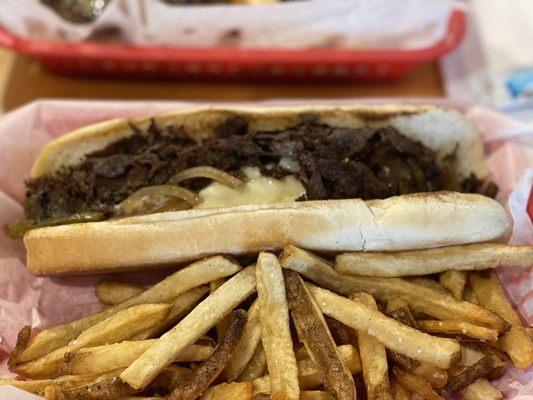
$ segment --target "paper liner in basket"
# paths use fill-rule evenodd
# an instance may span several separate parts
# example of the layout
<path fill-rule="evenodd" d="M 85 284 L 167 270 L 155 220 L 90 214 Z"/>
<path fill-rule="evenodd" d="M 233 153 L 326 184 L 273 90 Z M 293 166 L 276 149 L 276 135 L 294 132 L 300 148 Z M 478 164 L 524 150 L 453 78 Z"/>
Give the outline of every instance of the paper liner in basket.
<path fill-rule="evenodd" d="M 115 117 L 145 116 L 186 107 L 192 103 L 172 102 L 95 102 L 43 101 L 30 104 L 3 117 L 0 121 L 0 226 L 22 216 L 22 209 L 19 203 L 25 194 L 23 181 L 27 178 L 33 162 L 44 145 L 59 135 L 84 125 Z M 6 359 L 9 350 L 15 344 L 17 333 L 22 326 L 29 324 L 38 329 L 70 321 L 97 310 L 101 307 L 94 294 L 94 286 L 103 276 L 89 276 L 65 278 L 47 278 L 35 277 L 28 273 L 24 265 L 24 250 L 21 244 L 0 235 L 0 315 L 2 319 L 0 326 L 0 375 L 8 374 Z M 486 141 L 487 163 L 494 179 L 501 189 L 498 200 L 507 204 L 515 222 L 513 232 L 512 243 L 533 245 L 533 224 L 526 212 L 526 205 L 533 182 L 533 131 L 501 114 L 482 107 L 460 107 L 483 134 Z M 531 271 L 508 271 L 501 269 L 499 274 L 511 298 L 528 324 L 533 324 L 533 292 Z M 511 369 L 496 384 L 508 398 L 516 400 L 533 399 L 533 369 L 522 371 Z M 158 273 L 128 274 L 127 279 L 140 282 L 159 278 Z M 0 398 L 23 400 L 29 396 L 8 394 L 0 386 Z M 345 100 L 331 103 L 342 104 L 361 102 L 361 100 Z M 284 102 L 265 102 L 278 105 Z"/>

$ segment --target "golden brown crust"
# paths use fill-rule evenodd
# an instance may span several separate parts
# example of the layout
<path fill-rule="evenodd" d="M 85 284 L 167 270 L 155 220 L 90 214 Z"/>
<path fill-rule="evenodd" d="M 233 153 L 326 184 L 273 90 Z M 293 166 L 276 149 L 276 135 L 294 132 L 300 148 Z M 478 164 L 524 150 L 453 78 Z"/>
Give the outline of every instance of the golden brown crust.
<path fill-rule="evenodd" d="M 451 192 L 441 192 L 433 194 L 401 196 L 367 202 L 358 199 L 304 202 L 283 204 L 243 206 L 221 209 L 201 209 L 145 215 L 101 222 L 76 224 L 30 230 L 24 238 L 28 256 L 28 266 L 33 273 L 39 275 L 127 270 L 168 266 L 215 254 L 245 254 L 259 251 L 280 249 L 289 244 L 317 251 L 402 250 L 437 247 L 447 245 L 502 240 L 510 230 L 510 223 L 505 211 L 500 204 L 484 196 Z"/>

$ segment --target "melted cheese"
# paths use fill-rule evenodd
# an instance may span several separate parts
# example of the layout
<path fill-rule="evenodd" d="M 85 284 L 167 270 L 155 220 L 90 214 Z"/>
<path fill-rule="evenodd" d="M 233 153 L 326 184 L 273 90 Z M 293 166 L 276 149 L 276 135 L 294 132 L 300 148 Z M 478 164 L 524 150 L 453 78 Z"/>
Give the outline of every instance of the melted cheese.
<path fill-rule="evenodd" d="M 284 202 L 291 202 L 305 194 L 305 189 L 301 183 L 293 176 L 287 176 L 281 179 L 276 179 L 262 175 L 257 168 L 252 168 L 248 167 L 242 169 L 248 178 L 244 184 L 237 188 L 233 189 L 219 183 L 215 182 L 211 184 L 198 193 L 202 201 L 196 208 L 213 208 L 255 204 L 268 204 Z"/>

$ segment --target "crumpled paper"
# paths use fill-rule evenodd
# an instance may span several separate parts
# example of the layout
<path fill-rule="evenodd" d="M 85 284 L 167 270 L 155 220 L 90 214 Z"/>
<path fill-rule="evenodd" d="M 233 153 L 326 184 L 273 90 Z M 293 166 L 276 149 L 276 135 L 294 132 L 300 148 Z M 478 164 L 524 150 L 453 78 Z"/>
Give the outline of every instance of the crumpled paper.
<path fill-rule="evenodd" d="M 431 46 L 446 35 L 449 17 L 456 0 L 375 0 L 314 0 L 296 1 L 267 5 L 230 5 L 172 6 L 158 0 L 113 0 L 94 23 L 82 24 L 69 23 L 48 7 L 35 0 L 1 0 L 0 5 L 0 25 L 15 35 L 27 38 L 74 41 L 87 40 L 103 40 L 144 45 L 162 45 L 199 47 L 230 46 L 252 48 L 308 48 L 312 47 L 343 48 L 386 48 L 413 49 Z"/>
<path fill-rule="evenodd" d="M 530 50 L 533 37 L 533 8 L 530 0 L 468 0 L 468 29 L 462 44 L 452 53 L 444 57 L 441 62 L 441 71 L 447 96 L 452 100 L 459 99 L 497 108 L 505 107 L 506 112 L 513 112 L 518 116 L 533 122 L 532 103 L 527 101 L 527 95 L 514 97 L 508 85 L 516 78 L 515 72 L 533 67 L 533 54 Z"/>
<path fill-rule="evenodd" d="M 39 101 L 18 109 L 0 119 L 0 226 L 23 215 L 20 203 L 24 196 L 24 181 L 28 176 L 33 162 L 45 144 L 64 133 L 82 126 L 115 117 L 131 117 L 151 115 L 190 106 L 194 103 L 174 102 L 159 102 Z M 22 326 L 30 324 L 38 330 L 57 324 L 68 322 L 101 308 L 94 294 L 94 285 L 106 276 L 94 276 L 51 278 L 35 277 L 28 273 L 24 265 L 24 250 L 20 242 L 13 241 L 0 234 L 0 372 L 0 376 L 9 373 L 6 364 L 8 351 L 15 343 L 17 333 Z M 483 107 L 455 104 L 476 126 L 486 141 L 487 162 L 493 178 L 500 188 L 498 200 L 507 205 L 515 221 L 511 241 L 517 244 L 533 244 L 533 223 L 525 211 L 533 180 L 533 131 L 501 114 Z M 533 290 L 531 270 L 508 270 L 500 269 L 499 274 L 506 289 L 522 315 L 529 325 L 533 325 Z M 509 399 L 524 400 L 533 398 L 533 367 L 527 371 L 510 370 L 495 384 Z M 264 105 L 328 103 L 332 104 L 391 102 L 387 100 L 375 100 L 367 101 L 358 99 L 334 101 L 274 101 L 259 103 Z M 120 279 L 141 283 L 152 282 L 160 278 L 162 274 L 151 272 L 115 276 Z M 7 392 L 7 387 L 0 387 L 0 399 L 24 400 L 34 398 L 18 392 Z M 451 105 L 440 100 L 439 104 Z"/>

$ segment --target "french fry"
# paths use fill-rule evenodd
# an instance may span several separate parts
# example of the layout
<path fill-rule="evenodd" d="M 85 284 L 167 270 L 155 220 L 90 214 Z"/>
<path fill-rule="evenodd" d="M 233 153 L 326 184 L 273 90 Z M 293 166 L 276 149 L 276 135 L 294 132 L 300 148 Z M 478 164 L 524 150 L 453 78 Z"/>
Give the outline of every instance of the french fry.
<path fill-rule="evenodd" d="M 59 385 L 55 384 L 50 384 L 52 385 L 48 386 L 44 389 L 44 394 L 45 400 L 68 400 L 63 392 L 63 391 Z"/>
<path fill-rule="evenodd" d="M 262 395 L 267 395 L 269 399 L 270 397 L 270 378 L 268 375 L 254 379 L 252 383 L 253 387 L 253 399 L 255 400 L 257 396 Z"/>
<path fill-rule="evenodd" d="M 321 372 L 324 387 L 339 400 L 352 400 L 356 397 L 355 386 L 352 376 L 346 367 L 341 361 L 337 348 L 322 313 L 309 293 L 303 281 L 296 272 L 289 270 L 283 270 L 287 295 L 287 302 L 300 339 L 306 348 L 310 358 Z"/>
<path fill-rule="evenodd" d="M 102 377 L 112 377 L 117 375 L 121 370 L 117 371 L 113 371 L 105 374 L 94 374 L 71 376 L 62 376 L 54 379 L 32 380 L 0 379 L 0 386 L 5 385 L 10 385 L 25 391 L 38 395 L 43 396 L 46 388 L 52 386 L 56 385 L 64 389 L 70 389 L 90 384 Z"/>
<path fill-rule="evenodd" d="M 300 400 L 335 400 L 335 397 L 329 393 L 324 391 L 314 390 L 316 391 L 301 391 L 300 396 Z"/>
<path fill-rule="evenodd" d="M 260 322 L 263 347 L 266 354 L 268 369 L 270 376 L 270 391 L 272 400 L 298 400 L 300 392 L 298 381 L 298 369 L 294 353 L 289 323 L 289 312 L 286 297 L 283 273 L 277 257 L 270 253 L 260 252 L 256 267 Z"/>
<path fill-rule="evenodd" d="M 322 373 L 310 358 L 306 358 L 306 359 L 298 361 L 298 378 L 300 389 L 305 390 L 314 389 L 322 384 Z M 342 345 L 337 348 L 342 362 L 352 374 L 358 374 L 361 370 L 361 362 L 358 354 L 355 348 L 351 345 Z M 253 384 L 254 389 L 253 391 L 254 395 L 258 393 L 270 393 L 270 377 L 267 375 L 254 379 Z"/>
<path fill-rule="evenodd" d="M 97 323 L 81 333 L 76 339 L 72 341 L 66 346 L 58 349 L 49 354 L 30 362 L 17 365 L 11 368 L 23 376 L 33 378 L 47 378 L 56 376 L 60 372 L 63 359 L 65 354 L 85 347 L 98 345 L 106 343 L 114 343 L 129 339 L 137 333 L 146 329 L 152 325 L 157 324 L 165 320 L 170 311 L 171 306 L 167 304 L 143 304 L 132 306 L 119 312 L 104 320 Z"/>
<path fill-rule="evenodd" d="M 388 353 L 393 365 L 397 365 L 403 369 L 410 371 L 414 370 L 416 368 L 422 364 L 418 361 L 412 359 L 402 354 L 392 351 L 389 350 Z"/>
<path fill-rule="evenodd" d="M 253 386 L 251 382 L 232 382 L 230 383 L 223 383 L 209 388 L 204 392 L 202 396 L 202 400 L 252 400 L 252 390 Z"/>
<path fill-rule="evenodd" d="M 516 367 L 522 369 L 526 369 L 533 365 L 533 340 L 526 332 L 524 328 L 513 326 L 500 340 L 501 346 L 507 353 Z"/>
<path fill-rule="evenodd" d="M 122 381 L 116 376 L 112 377 L 103 377 L 99 378 L 94 382 L 90 384 L 70 389 L 61 389 L 64 395 L 64 398 L 70 400 L 99 400 L 116 399 L 130 396 L 138 392 L 138 391 L 132 388 L 126 383 Z"/>
<path fill-rule="evenodd" d="M 436 367 L 431 365 L 427 363 L 420 363 L 420 365 L 416 367 L 409 371 L 415 375 L 419 376 L 423 378 L 430 383 L 432 387 L 437 388 L 443 387 L 447 384 L 448 380 L 448 375 L 447 371 Z"/>
<path fill-rule="evenodd" d="M 193 370 L 185 367 L 172 364 L 165 368 L 151 383 L 148 388 L 149 391 L 158 392 L 164 392 L 169 393 L 173 391 L 176 387 L 185 383 L 189 378 Z"/>
<path fill-rule="evenodd" d="M 241 374 L 238 378 L 239 382 L 249 381 L 253 381 L 255 379 L 264 375 L 267 367 L 266 355 L 262 343 L 259 344 L 254 354 L 246 366 Z"/>
<path fill-rule="evenodd" d="M 357 348 L 357 337 L 354 330 L 350 328 L 338 321 L 332 318 L 326 316 L 325 318 L 331 333 L 337 345 L 350 344 L 354 344 Z"/>
<path fill-rule="evenodd" d="M 393 375 L 392 375 L 390 379 L 391 389 L 392 395 L 394 400 L 411 400 L 411 392 L 408 390 L 398 382 L 397 378 Z"/>
<path fill-rule="evenodd" d="M 403 369 L 412 373 L 425 379 L 434 387 L 438 388 L 442 387 L 447 383 L 448 377 L 446 370 L 434 366 L 430 364 L 417 361 L 396 352 L 390 351 L 391 357 L 395 363 Z M 405 325 L 418 329 L 418 324 L 411 313 L 407 303 L 403 300 L 399 298 L 393 298 L 388 301 L 386 310 L 387 314 Z"/>
<path fill-rule="evenodd" d="M 303 346 L 295 350 L 295 357 L 297 361 L 300 361 L 309 358 L 309 355 L 307 349 Z"/>
<path fill-rule="evenodd" d="M 159 338 L 157 342 L 153 345 L 136 360 L 120 375 L 121 379 L 137 389 L 146 387 L 157 375 L 160 371 L 173 361 L 180 352 L 203 335 L 222 318 L 255 291 L 256 283 L 254 267 L 247 267 L 231 278 L 215 292 L 211 294 L 197 306 L 172 329 Z"/>
<path fill-rule="evenodd" d="M 354 345 L 350 344 L 345 344 L 337 346 L 337 351 L 339 354 L 341 360 L 351 373 L 352 375 L 361 371 L 362 367 L 359 353 Z M 308 353 L 304 346 L 299 349 L 300 350 L 295 351 L 295 354 L 297 361 L 305 360 L 310 358 Z"/>
<path fill-rule="evenodd" d="M 168 302 L 172 307 L 170 312 L 166 319 L 160 323 L 150 327 L 144 331 L 137 334 L 131 340 L 146 340 L 157 336 L 167 328 L 173 325 L 195 306 L 208 291 L 207 286 L 200 286 L 179 295 Z"/>
<path fill-rule="evenodd" d="M 9 355 L 7 363 L 10 368 L 14 368 L 16 365 L 20 355 L 25 349 L 30 341 L 31 333 L 31 326 L 27 325 L 22 328 L 19 332 L 17 337 L 17 341 L 15 347 L 11 351 Z"/>
<path fill-rule="evenodd" d="M 452 335 L 460 335 L 486 341 L 484 340 L 495 342 L 498 340 L 498 332 L 492 329 L 474 325 L 466 322 L 451 320 L 444 321 L 430 320 L 418 320 L 417 322 L 420 330 L 429 333 L 434 333 Z"/>
<path fill-rule="evenodd" d="M 445 398 L 449 397 L 450 395 L 467 387 L 478 379 L 483 378 L 488 375 L 494 366 L 494 359 L 490 356 L 486 356 L 470 366 L 465 368 L 456 375 L 452 376 L 445 387 L 438 389 L 438 393 Z"/>
<path fill-rule="evenodd" d="M 152 345 L 156 342 L 156 339 L 132 341 L 125 341 L 118 343 L 93 347 L 84 348 L 70 353 L 66 353 L 64 357 L 64 365 L 62 368 L 62 373 L 69 375 L 96 374 L 127 367 L 136 359 L 141 355 Z M 205 360 L 213 353 L 214 347 L 198 345 L 193 344 L 185 349 L 175 357 L 174 362 L 196 362 Z"/>
<path fill-rule="evenodd" d="M 439 292 L 445 295 L 449 295 L 450 293 L 438 282 L 433 279 L 426 277 L 422 276 L 424 277 L 414 277 L 406 278 L 406 281 L 407 280 L 418 285 L 427 287 L 428 288 Z"/>
<path fill-rule="evenodd" d="M 145 291 L 146 287 L 140 285 L 117 281 L 104 280 L 98 283 L 95 288 L 95 293 L 100 302 L 107 305 L 117 305 L 138 295 Z"/>
<path fill-rule="evenodd" d="M 328 262 L 311 253 L 293 246 L 286 246 L 280 257 L 282 266 L 295 271 L 325 288 L 344 295 L 362 291 L 372 294 L 378 301 L 385 302 L 394 297 L 399 297 L 407 301 L 413 311 L 426 314 L 438 319 L 451 320 L 463 320 L 477 325 L 486 326 L 502 332 L 508 328 L 507 323 L 497 315 L 486 309 L 465 301 L 456 300 L 453 296 L 444 294 L 438 291 L 398 278 L 381 278 L 361 277 L 341 275 L 331 267 Z"/>
<path fill-rule="evenodd" d="M 430 400 L 444 400 L 431 386 L 426 380 L 420 377 L 405 371 L 395 366 L 394 366 L 392 370 L 394 375 L 401 385 L 405 387 L 409 391 L 419 394 L 423 399 Z"/>
<path fill-rule="evenodd" d="M 474 292 L 471 287 L 467 285 L 464 289 L 463 292 L 463 299 L 466 301 L 479 305 L 479 302 Z"/>
<path fill-rule="evenodd" d="M 506 363 L 511 361 L 509 356 L 502 350 L 488 343 L 470 339 L 460 339 L 461 348 L 468 352 L 473 351 L 483 355 L 489 355 L 497 360 L 502 363 Z"/>
<path fill-rule="evenodd" d="M 394 297 L 387 302 L 386 309 L 386 314 L 395 319 L 403 324 L 411 327 L 417 329 L 418 327 L 417 323 L 410 311 L 408 304 L 403 299 Z M 395 351 L 389 350 L 390 356 L 394 363 L 407 371 L 411 371 L 421 365 L 421 363 Z"/>
<path fill-rule="evenodd" d="M 500 282 L 495 273 L 491 273 L 490 278 L 485 278 L 478 274 L 471 274 L 469 277 L 469 282 L 480 304 L 481 305 L 493 311 L 500 316 L 511 325 L 511 329 L 501 338 L 501 347 L 508 353 L 516 367 L 522 369 L 529 368 L 533 363 L 533 341 L 526 331 L 521 319 L 510 303 Z"/>
<path fill-rule="evenodd" d="M 188 380 L 182 385 L 178 385 L 167 398 L 167 400 L 194 400 L 198 398 L 218 376 L 222 371 L 234 352 L 242 336 L 246 319 L 246 313 L 243 309 L 234 311 L 230 314 L 230 318 L 227 330 L 221 339 L 219 344 L 211 356 L 201 364 L 198 368 L 194 369 Z"/>
<path fill-rule="evenodd" d="M 384 346 L 372 336 L 365 331 L 361 330 L 357 330 L 358 343 L 367 395 L 368 400 L 381 400 L 383 399 L 392 400 L 392 396 L 388 374 L 388 367 L 386 351 Z M 350 299 L 363 305 L 377 312 L 377 305 L 373 297 L 366 293 L 357 293 L 349 296 Z"/>
<path fill-rule="evenodd" d="M 224 375 L 227 381 L 235 381 L 242 373 L 252 358 L 261 341 L 261 331 L 259 317 L 259 307 L 257 299 L 249 309 L 248 316 L 242 337 L 233 355 L 227 364 L 224 371 Z"/>
<path fill-rule="evenodd" d="M 393 318 L 405 325 L 409 326 L 413 328 L 418 329 L 418 324 L 411 312 L 409 306 L 406 301 L 400 298 L 394 297 L 387 301 L 386 308 L 386 313 Z"/>
<path fill-rule="evenodd" d="M 382 277 L 394 277 L 416 275 L 427 275 L 452 270 L 481 270 L 495 268 L 502 266 L 509 267 L 521 267 L 526 268 L 533 265 L 533 246 L 516 246 L 494 243 L 475 244 L 461 245 L 419 250 L 387 252 L 357 252 L 340 254 L 336 258 L 335 269 L 341 274 Z"/>
<path fill-rule="evenodd" d="M 523 323 L 519 315 L 514 309 L 507 297 L 505 291 L 495 273 L 490 274 L 490 278 L 484 278 L 481 274 L 475 273 L 469 274 L 469 281 L 476 296 L 481 305 L 495 312 L 513 326 L 523 327 Z"/>
<path fill-rule="evenodd" d="M 12 362 L 21 363 L 36 359 L 64 346 L 77 337 L 80 333 L 98 322 L 115 314 L 119 311 L 134 305 L 149 303 L 166 303 L 189 290 L 215 280 L 234 274 L 240 270 L 240 265 L 222 256 L 214 256 L 194 263 L 176 272 L 144 292 L 118 305 L 68 324 L 60 325 L 41 332 L 32 339 L 24 351 Z"/>
<path fill-rule="evenodd" d="M 225 317 L 215 325 L 215 327 L 217 334 L 217 338 L 220 340 L 224 335 L 229 323 L 229 321 L 228 317 Z M 212 293 L 220 287 L 226 280 L 223 278 L 210 282 L 209 287 L 210 293 Z"/>
<path fill-rule="evenodd" d="M 482 378 L 477 380 L 465 388 L 460 391 L 461 394 L 464 400 L 498 400 L 503 399 L 503 395 L 498 389 L 493 386 L 485 379 Z"/>
<path fill-rule="evenodd" d="M 461 300 L 462 298 L 464 289 L 466 285 L 467 279 L 467 273 L 464 271 L 450 270 L 452 271 L 447 271 L 440 274 L 439 279 L 441 286 L 450 291 L 457 300 Z"/>
<path fill-rule="evenodd" d="M 131 396 L 127 397 L 123 397 L 118 400 L 163 400 L 163 398 L 159 396 L 153 396 L 149 397 L 143 396 Z M 48 400 L 47 398 L 46 400 Z"/>
<path fill-rule="evenodd" d="M 473 365 L 480 360 L 486 356 L 486 354 L 481 351 L 462 345 L 461 348 L 461 358 L 460 365 L 463 366 L 469 366 Z"/>
<path fill-rule="evenodd" d="M 327 290 L 312 285 L 308 285 L 309 290 L 324 313 L 357 330 L 363 331 L 374 337 L 386 347 L 416 360 L 427 362 L 441 368 L 447 368 L 460 358 L 460 347 L 458 343 L 450 339 L 434 337 L 402 324 L 395 320 L 390 318 L 379 312 L 345 298 Z"/>

